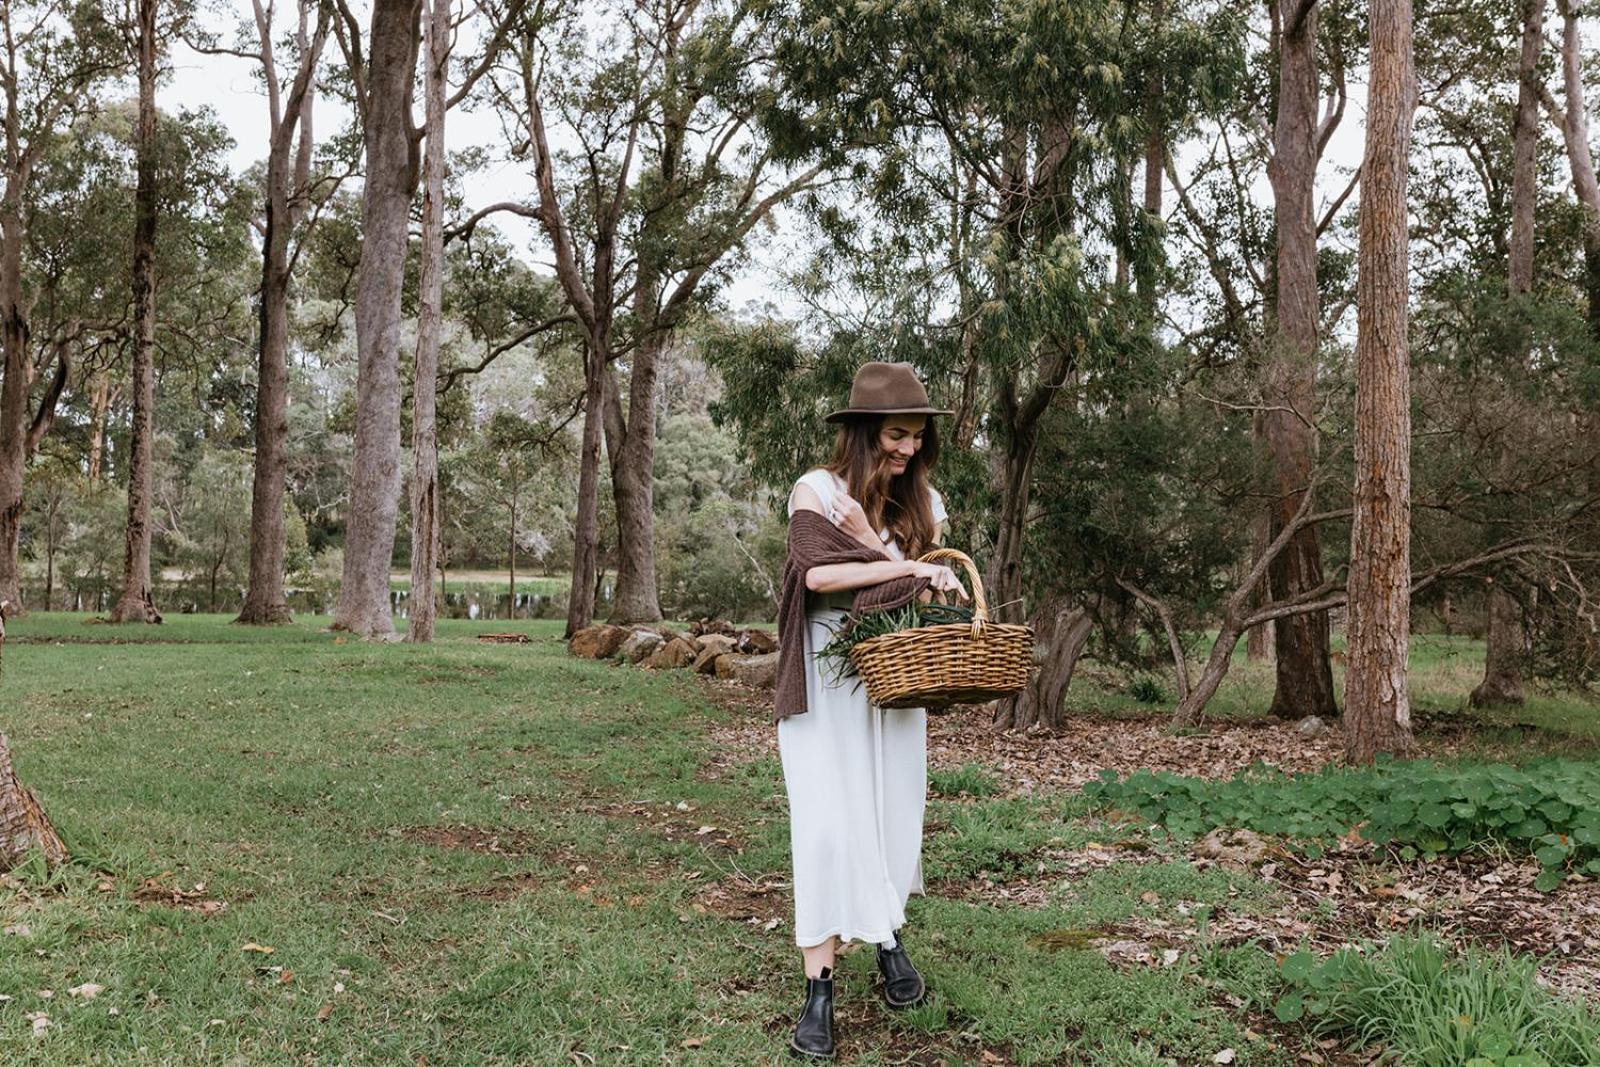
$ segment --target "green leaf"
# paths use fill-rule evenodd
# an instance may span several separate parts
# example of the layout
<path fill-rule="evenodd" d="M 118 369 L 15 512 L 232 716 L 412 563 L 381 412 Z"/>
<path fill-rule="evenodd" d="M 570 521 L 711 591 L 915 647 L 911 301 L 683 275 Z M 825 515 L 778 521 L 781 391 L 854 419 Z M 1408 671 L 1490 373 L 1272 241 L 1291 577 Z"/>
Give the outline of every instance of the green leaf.
<path fill-rule="evenodd" d="M 1309 977 L 1316 966 L 1316 957 L 1310 952 L 1306 950 L 1300 950 L 1285 957 L 1280 966 L 1280 974 L 1285 981 L 1293 983 L 1299 983 L 1304 981 Z"/>
<path fill-rule="evenodd" d="M 1303 994 L 1296 991 L 1288 994 L 1278 1000 L 1274 1007 L 1274 1013 L 1281 1022 L 1288 1023 L 1295 1022 L 1302 1018 L 1305 1012 L 1305 1003 Z"/>
<path fill-rule="evenodd" d="M 1545 870 L 1535 879 L 1534 886 L 1539 892 L 1548 892 L 1554 890 L 1564 879 L 1564 873 L 1560 870 Z"/>

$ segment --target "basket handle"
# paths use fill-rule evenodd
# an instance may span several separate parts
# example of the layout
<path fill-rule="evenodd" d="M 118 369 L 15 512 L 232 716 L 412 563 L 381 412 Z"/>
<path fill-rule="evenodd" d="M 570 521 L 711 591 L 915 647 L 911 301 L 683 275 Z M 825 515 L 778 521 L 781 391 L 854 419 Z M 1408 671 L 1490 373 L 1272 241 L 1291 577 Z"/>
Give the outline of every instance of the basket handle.
<path fill-rule="evenodd" d="M 919 556 L 919 562 L 937 562 L 948 559 L 960 564 L 965 571 L 970 582 L 974 606 L 974 612 L 972 624 L 972 636 L 978 637 L 987 623 L 989 613 L 985 592 L 980 574 L 971 558 L 959 550 L 941 547 Z"/>

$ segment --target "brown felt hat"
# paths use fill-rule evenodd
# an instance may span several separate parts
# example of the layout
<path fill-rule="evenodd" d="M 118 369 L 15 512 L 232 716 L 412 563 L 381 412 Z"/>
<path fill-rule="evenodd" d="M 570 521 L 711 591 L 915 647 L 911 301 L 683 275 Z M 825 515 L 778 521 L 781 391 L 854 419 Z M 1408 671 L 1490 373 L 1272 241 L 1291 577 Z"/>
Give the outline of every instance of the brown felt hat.
<path fill-rule="evenodd" d="M 854 416 L 876 416 L 896 414 L 952 415 L 952 411 L 931 406 L 925 389 L 909 364 L 871 361 L 864 364 L 854 375 L 848 406 L 828 415 L 826 421 L 838 422 Z"/>

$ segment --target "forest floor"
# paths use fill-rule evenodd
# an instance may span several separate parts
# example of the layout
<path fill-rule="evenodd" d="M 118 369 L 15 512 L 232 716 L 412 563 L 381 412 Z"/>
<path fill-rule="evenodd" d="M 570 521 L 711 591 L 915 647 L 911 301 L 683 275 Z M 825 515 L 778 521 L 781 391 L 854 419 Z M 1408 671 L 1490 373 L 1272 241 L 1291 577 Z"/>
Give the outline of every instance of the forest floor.
<path fill-rule="evenodd" d="M 790 924 L 785 801 L 763 695 L 679 672 L 655 673 L 568 658 L 556 622 L 443 623 L 431 648 L 347 642 L 312 617 L 270 632 L 229 626 L 221 616 L 178 616 L 157 629 L 85 625 L 82 616 L 42 615 L 11 624 L 0 682 L 0 728 L 78 860 L 52 876 L 28 867 L 0 878 L 0 1062 L 54 1064 L 101 1062 L 507 1064 L 779 1063 L 801 989 Z M 906 938 L 934 993 L 927 1006 L 891 1015 L 875 996 L 871 952 L 845 955 L 838 1013 L 842 1063 L 1356 1064 L 1376 1057 L 1273 1017 L 1280 956 L 1425 925 L 1454 942 L 1494 944 L 1543 957 L 1543 976 L 1556 987 L 1600 989 L 1600 899 L 1592 882 L 1535 894 L 1531 865 L 1511 855 L 1404 865 L 1354 845 L 1317 859 L 1240 836 L 1187 844 L 1094 813 L 1078 789 L 1101 768 L 1159 767 L 1215 778 L 1260 759 L 1297 770 L 1336 756 L 1336 734 L 1311 739 L 1249 719 L 1269 676 L 1243 666 L 1218 700 L 1220 718 L 1195 734 L 1167 734 L 1163 710 L 1127 698 L 1115 676 L 1089 670 L 1074 688 L 1072 726 L 1064 737 L 997 736 L 964 711 L 930 719 L 931 786 L 924 865 L 929 894 L 913 901 Z M 1600 710 L 1553 695 L 1490 721 L 1461 712 L 1475 649 L 1456 638 L 1419 645 L 1415 681 L 1424 755 L 1447 759 L 1592 752 Z M 478 632 L 529 632 L 528 645 L 480 644 Z"/>

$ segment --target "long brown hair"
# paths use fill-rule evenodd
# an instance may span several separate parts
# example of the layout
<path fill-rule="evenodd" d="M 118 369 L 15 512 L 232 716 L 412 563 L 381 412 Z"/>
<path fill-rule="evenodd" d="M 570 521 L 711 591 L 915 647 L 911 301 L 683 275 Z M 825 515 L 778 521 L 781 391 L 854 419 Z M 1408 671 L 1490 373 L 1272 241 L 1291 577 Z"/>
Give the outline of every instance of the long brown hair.
<path fill-rule="evenodd" d="M 843 480 L 850 495 L 860 503 L 874 529 L 887 528 L 907 559 L 914 559 L 931 548 L 936 531 L 930 500 L 928 471 L 935 465 L 941 448 L 934 418 L 929 417 L 924 428 L 921 447 L 911 456 L 905 471 L 896 477 L 891 471 L 889 454 L 883 451 L 878 439 L 885 416 L 866 416 L 844 420 L 837 435 L 832 458 L 825 468 Z"/>

